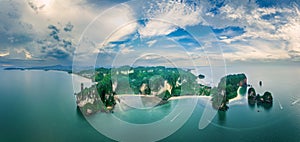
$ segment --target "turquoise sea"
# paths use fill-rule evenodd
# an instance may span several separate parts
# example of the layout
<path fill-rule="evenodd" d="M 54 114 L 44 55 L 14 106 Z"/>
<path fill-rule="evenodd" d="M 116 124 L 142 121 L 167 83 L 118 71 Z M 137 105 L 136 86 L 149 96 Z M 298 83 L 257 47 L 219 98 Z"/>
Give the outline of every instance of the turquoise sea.
<path fill-rule="evenodd" d="M 72 75 L 63 72 L 53 71 L 15 71 L 0 70 L 0 141 L 91 141 L 114 141 L 109 138 L 97 131 L 97 125 L 105 124 L 105 126 L 110 126 L 109 121 L 110 118 L 116 118 L 133 125 L 138 125 L 156 122 L 164 118 L 174 111 L 178 104 L 178 100 L 171 101 L 169 104 L 152 109 L 143 110 L 137 109 L 128 110 L 127 112 L 116 112 L 113 114 L 98 114 L 87 119 L 77 110 L 75 101 L 73 83 L 78 84 L 74 89 L 77 90 L 80 83 L 85 81 L 84 79 L 72 80 Z M 215 115 L 208 126 L 203 129 L 198 129 L 198 124 L 204 109 L 203 101 L 198 101 L 194 110 L 188 119 L 177 131 L 161 140 L 162 141 L 221 141 L 240 142 L 244 141 L 251 142 L 263 141 L 268 142 L 285 141 L 292 142 L 296 142 L 300 141 L 300 100 L 300 93 L 299 89 L 300 81 L 300 67 L 288 65 L 283 66 L 275 65 L 257 65 L 255 66 L 228 66 L 227 73 L 239 73 L 243 72 L 247 75 L 249 83 L 255 87 L 256 91 L 261 94 L 265 91 L 272 92 L 274 99 L 273 106 L 267 109 L 260 106 L 250 106 L 246 103 L 229 104 L 230 109 L 226 112 L 220 112 Z M 122 127 L 123 124 L 112 124 L 119 129 L 112 129 L 109 131 L 120 135 L 125 134 L 129 137 L 138 137 L 142 142 L 144 137 L 139 137 L 139 133 Z M 168 130 L 167 128 L 161 129 L 153 127 L 154 128 L 145 130 L 150 135 L 154 133 L 163 133 Z M 185 110 L 192 109 L 187 104 L 180 113 L 185 113 Z M 259 88 L 258 81 L 263 80 L 263 86 Z M 188 100 L 182 101 L 187 103 L 192 102 Z M 177 124 L 170 122 L 169 126 Z"/>

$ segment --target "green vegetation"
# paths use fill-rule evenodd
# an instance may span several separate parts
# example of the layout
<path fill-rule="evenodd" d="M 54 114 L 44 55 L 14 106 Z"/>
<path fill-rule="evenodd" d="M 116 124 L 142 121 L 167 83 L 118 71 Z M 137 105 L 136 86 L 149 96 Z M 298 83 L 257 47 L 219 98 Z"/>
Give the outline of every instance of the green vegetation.
<path fill-rule="evenodd" d="M 248 100 L 252 100 L 256 99 L 256 92 L 254 88 L 252 87 L 251 86 L 248 90 Z"/>
<path fill-rule="evenodd" d="M 168 99 L 174 96 L 189 95 L 212 96 L 212 103 L 214 108 L 225 111 L 228 109 L 227 102 L 231 99 L 237 96 L 237 91 L 239 87 L 247 87 L 247 79 L 245 74 L 227 75 L 221 79 L 217 87 L 211 87 L 197 83 L 197 78 L 204 78 L 204 75 L 200 75 L 196 76 L 190 72 L 182 69 L 174 68 L 167 68 L 162 66 L 154 67 L 137 67 L 123 66 L 116 68 L 98 68 L 94 70 L 89 70 L 80 72 L 81 75 L 90 78 L 98 84 L 94 85 L 96 92 L 93 96 L 89 96 L 89 91 L 84 90 L 77 95 L 78 104 L 88 97 L 91 98 L 95 98 L 92 105 L 87 103 L 80 107 L 85 111 L 91 110 L 94 112 L 112 110 L 116 103 L 116 99 L 115 95 L 130 94 L 152 95 L 161 98 L 162 100 L 161 104 L 166 103 Z"/>
<path fill-rule="evenodd" d="M 244 90 L 240 90 L 240 92 L 245 92 L 245 88 L 247 87 L 247 78 L 245 74 L 234 74 L 232 75 L 228 75 L 222 78 L 221 79 L 217 87 L 216 87 L 211 90 L 212 98 L 212 104 L 214 108 L 222 111 L 226 111 L 229 107 L 227 105 L 230 99 L 237 97 L 238 93 L 237 91 L 239 87 Z"/>
<path fill-rule="evenodd" d="M 259 96 L 258 94 L 257 99 L 258 103 L 272 103 L 273 102 L 273 98 L 271 93 L 267 91 L 262 95 L 264 96 Z"/>
<path fill-rule="evenodd" d="M 203 85 L 201 85 L 200 84 L 199 89 L 198 95 L 203 96 L 210 96 L 211 91 L 211 87 Z"/>
<path fill-rule="evenodd" d="M 231 75 L 228 75 L 222 78 L 218 85 L 218 90 L 225 90 L 226 98 L 228 100 L 229 100 L 236 97 L 238 95 L 237 92 L 237 91 L 240 86 L 243 87 L 247 87 L 247 78 L 245 74 L 235 74 Z"/>
<path fill-rule="evenodd" d="M 212 94 L 212 100 L 211 98 L 213 108 L 217 109 L 221 111 L 225 111 L 228 110 L 229 107 L 227 106 L 228 100 L 226 99 L 226 95 L 223 94 L 225 93 L 214 93 L 216 94 Z"/>
<path fill-rule="evenodd" d="M 100 98 L 102 103 L 96 102 L 102 107 L 95 107 L 87 104 L 82 106 L 85 112 L 89 109 L 95 111 L 99 111 L 106 108 L 112 108 L 116 103 L 115 99 L 115 95 L 129 94 L 153 95 L 161 98 L 163 102 L 166 102 L 169 98 L 173 96 L 188 95 L 193 95 L 195 94 L 208 96 L 210 92 L 210 87 L 200 85 L 196 82 L 197 76 L 188 71 L 182 69 L 172 68 L 167 68 L 162 66 L 156 67 L 135 67 L 123 66 L 121 67 L 108 69 L 106 68 L 98 68 L 94 70 L 88 70 L 79 72 L 80 75 L 90 78 L 97 83 L 96 88 L 96 97 Z M 76 95 L 80 96 L 88 96 L 88 92 L 90 91 L 84 90 Z M 78 102 L 82 102 L 86 97 L 79 97 Z"/>
<path fill-rule="evenodd" d="M 161 66 L 157 67 L 140 67 L 132 68 L 128 66 L 117 68 L 112 69 L 113 79 L 118 85 L 115 91 L 118 94 L 135 94 L 152 95 L 156 95 L 166 100 L 173 96 L 179 96 L 182 94 L 195 94 L 196 89 L 197 87 L 196 76 L 189 72 L 181 69 L 173 68 L 166 68 Z M 168 90 L 163 90 L 165 88 Z"/>
<path fill-rule="evenodd" d="M 265 102 L 270 103 L 273 101 L 273 98 L 271 93 L 267 91 L 266 91 L 262 97 Z"/>
<path fill-rule="evenodd" d="M 252 87 L 251 86 L 248 90 L 248 105 L 252 107 L 254 107 L 256 102 L 257 95 L 255 89 Z"/>
<path fill-rule="evenodd" d="M 254 88 L 252 87 L 251 86 L 248 90 L 248 104 L 253 107 L 257 103 L 258 106 L 262 106 L 266 109 L 268 109 L 272 107 L 273 99 L 272 94 L 270 92 L 266 91 L 263 96 L 261 96 L 258 94 L 256 94 L 256 92 Z"/>

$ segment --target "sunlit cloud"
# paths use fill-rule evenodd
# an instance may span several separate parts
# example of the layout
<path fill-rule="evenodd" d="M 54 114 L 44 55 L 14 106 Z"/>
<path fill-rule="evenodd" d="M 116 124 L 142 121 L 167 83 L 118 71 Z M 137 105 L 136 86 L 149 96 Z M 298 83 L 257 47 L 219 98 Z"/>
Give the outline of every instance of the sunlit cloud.
<path fill-rule="evenodd" d="M 0 57 L 4 57 L 9 55 L 11 53 L 7 52 L 3 52 L 5 53 L 0 53 Z"/>
<path fill-rule="evenodd" d="M 222 2 L 205 0 L 199 2 L 179 1 L 149 1 L 141 2 L 127 1 L 114 2 L 107 0 L 100 1 L 86 0 L 67 0 L 63 1 L 53 0 L 28 0 L 22 1 L 13 0 L 0 3 L 0 37 L 1 47 L 0 58 L 8 62 L 14 59 L 27 60 L 42 60 L 50 63 L 65 64 L 71 64 L 75 55 L 86 62 L 92 61 L 94 56 L 102 59 L 105 64 L 111 62 L 117 54 L 130 55 L 131 58 L 136 58 L 146 52 L 154 51 L 181 65 L 188 64 L 190 58 L 197 62 L 207 63 L 207 56 L 213 60 L 225 58 L 228 62 L 245 61 L 275 61 L 279 60 L 290 61 L 300 61 L 300 20 L 299 3 L 295 2 L 280 5 L 275 2 L 270 6 L 263 6 L 261 2 L 247 0 L 233 1 L 226 0 Z M 197 40 L 193 39 L 185 30 L 198 31 L 200 26 L 210 28 L 212 32 L 200 31 L 198 35 L 194 35 Z M 171 40 L 175 43 L 161 43 L 159 39 Z M 218 46 L 222 48 L 223 54 L 218 53 Z M 177 50 L 180 45 L 180 50 L 188 52 L 183 54 Z M 207 34 L 210 34 L 216 38 L 206 38 Z"/>
<path fill-rule="evenodd" d="M 176 30 L 176 27 L 181 27 L 183 28 L 190 25 L 194 25 L 198 24 L 203 21 L 201 18 L 201 6 L 196 9 L 183 3 L 181 3 L 173 1 L 169 2 L 163 1 L 159 3 L 155 2 L 149 3 L 150 7 L 147 7 L 147 9 L 145 13 L 146 18 L 150 20 L 146 22 L 144 26 L 139 29 L 139 32 L 143 37 L 167 35 Z"/>

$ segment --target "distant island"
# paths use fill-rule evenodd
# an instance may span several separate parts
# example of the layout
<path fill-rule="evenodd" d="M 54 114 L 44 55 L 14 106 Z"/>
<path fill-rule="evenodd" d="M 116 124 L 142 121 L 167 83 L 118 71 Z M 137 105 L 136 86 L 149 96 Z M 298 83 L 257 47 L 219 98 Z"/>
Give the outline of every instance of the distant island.
<path fill-rule="evenodd" d="M 217 86 L 210 86 L 198 83 L 197 80 L 205 78 L 205 76 L 201 74 L 196 76 L 188 70 L 176 68 L 168 68 L 163 66 L 153 67 L 137 67 L 123 66 L 116 68 L 99 68 L 88 70 L 86 70 L 76 73 L 82 76 L 92 79 L 92 80 L 97 83 L 89 88 L 85 88 L 82 83 L 80 92 L 75 94 L 78 106 L 85 115 L 90 115 L 99 112 L 113 112 L 115 106 L 118 102 L 122 101 L 120 97 L 123 95 L 139 95 L 143 97 L 152 97 L 152 99 L 161 101 L 156 105 L 162 105 L 169 102 L 168 101 L 171 97 L 186 96 L 210 96 L 211 98 L 213 108 L 221 111 L 225 111 L 229 108 L 228 105 L 229 100 L 237 97 L 239 93 L 246 93 L 248 84 L 246 75 L 242 73 L 238 74 L 227 75 L 221 79 Z M 269 98 L 273 96 L 269 92 L 263 96 L 261 100 L 265 103 L 271 103 Z"/>
<path fill-rule="evenodd" d="M 60 71 L 64 71 L 70 73 L 72 73 L 72 66 L 55 65 L 54 65 L 52 66 L 43 66 L 27 67 L 7 67 L 3 69 L 6 70 L 42 70 L 46 71 L 51 70 Z"/>

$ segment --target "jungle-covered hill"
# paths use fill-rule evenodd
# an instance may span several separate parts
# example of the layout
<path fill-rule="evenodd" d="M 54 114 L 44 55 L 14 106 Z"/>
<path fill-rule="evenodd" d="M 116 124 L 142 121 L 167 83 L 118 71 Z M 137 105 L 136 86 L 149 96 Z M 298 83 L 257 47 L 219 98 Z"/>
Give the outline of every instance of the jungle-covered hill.
<path fill-rule="evenodd" d="M 197 83 L 197 79 L 203 79 L 205 75 L 194 75 L 188 70 L 177 68 L 168 68 L 163 66 L 151 67 L 137 67 L 124 66 L 116 68 L 99 68 L 92 70 L 87 70 L 79 72 L 79 75 L 91 78 L 97 84 L 88 89 L 83 87 L 81 92 L 76 94 L 77 98 L 77 103 L 87 114 L 96 112 L 97 111 L 111 111 L 116 103 L 117 97 L 116 99 L 115 95 L 129 94 L 149 95 L 161 98 L 162 101 L 166 102 L 171 97 L 176 96 L 189 95 L 212 96 L 212 101 L 215 108 L 222 109 L 225 107 L 228 100 L 237 96 L 237 90 L 239 86 L 247 85 L 247 79 L 245 74 L 228 75 L 222 78 L 217 87 L 208 86 Z"/>

